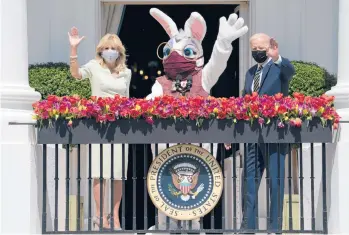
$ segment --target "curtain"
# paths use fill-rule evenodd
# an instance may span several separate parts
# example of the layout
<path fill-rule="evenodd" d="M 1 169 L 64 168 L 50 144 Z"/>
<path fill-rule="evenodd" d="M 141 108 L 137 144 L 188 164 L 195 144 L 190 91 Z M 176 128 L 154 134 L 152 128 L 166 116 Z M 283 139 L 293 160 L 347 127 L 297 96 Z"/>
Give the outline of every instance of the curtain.
<path fill-rule="evenodd" d="M 111 33 L 118 34 L 119 31 L 121 26 L 125 5 L 119 4 L 102 3 L 102 25 L 101 32 L 102 36 L 108 33 Z"/>

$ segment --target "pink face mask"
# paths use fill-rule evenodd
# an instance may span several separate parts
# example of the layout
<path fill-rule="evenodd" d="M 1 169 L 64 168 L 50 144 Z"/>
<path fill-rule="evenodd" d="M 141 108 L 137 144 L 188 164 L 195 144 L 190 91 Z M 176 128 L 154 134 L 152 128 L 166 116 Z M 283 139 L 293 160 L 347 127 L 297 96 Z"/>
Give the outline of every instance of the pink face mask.
<path fill-rule="evenodd" d="M 176 79 L 177 75 L 181 75 L 183 81 L 184 79 L 190 75 L 193 75 L 197 73 L 202 67 L 197 67 L 196 64 L 196 60 L 189 60 L 182 56 L 177 52 L 173 51 L 167 58 L 163 60 L 163 65 L 165 74 L 166 74 L 169 79 L 174 80 Z M 202 57 L 198 58 L 199 59 Z"/>

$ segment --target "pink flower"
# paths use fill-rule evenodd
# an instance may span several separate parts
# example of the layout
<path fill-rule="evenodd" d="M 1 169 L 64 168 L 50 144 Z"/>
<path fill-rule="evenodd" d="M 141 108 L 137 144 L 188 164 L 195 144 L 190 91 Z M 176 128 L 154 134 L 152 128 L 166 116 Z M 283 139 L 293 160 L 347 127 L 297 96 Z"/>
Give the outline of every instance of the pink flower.
<path fill-rule="evenodd" d="M 284 128 L 285 126 L 283 122 L 279 121 L 277 126 L 279 127 L 277 128 Z"/>
<path fill-rule="evenodd" d="M 295 118 L 290 120 L 290 125 L 296 127 L 301 127 L 302 124 L 302 120 L 299 118 Z"/>
<path fill-rule="evenodd" d="M 151 126 L 154 122 L 153 118 L 151 117 L 146 117 L 145 121 L 149 124 L 151 124 Z"/>
<path fill-rule="evenodd" d="M 260 117 L 258 120 L 258 123 L 262 125 L 263 123 L 264 125 L 265 120 L 264 119 Z"/>

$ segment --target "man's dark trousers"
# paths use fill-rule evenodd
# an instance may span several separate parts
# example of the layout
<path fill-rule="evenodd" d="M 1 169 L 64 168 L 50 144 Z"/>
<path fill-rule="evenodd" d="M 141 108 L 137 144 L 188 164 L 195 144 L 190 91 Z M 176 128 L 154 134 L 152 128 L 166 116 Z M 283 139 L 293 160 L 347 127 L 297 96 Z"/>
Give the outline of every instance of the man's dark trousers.
<path fill-rule="evenodd" d="M 243 181 L 244 189 L 243 191 L 244 195 L 244 202 L 243 206 L 244 214 L 244 218 L 242 227 L 249 230 L 253 230 L 257 229 L 258 212 L 256 200 L 258 200 L 258 191 L 260 183 L 264 170 L 266 170 L 266 177 L 268 189 L 266 193 L 269 193 L 269 209 L 268 207 L 269 214 L 267 223 L 268 229 L 276 232 L 281 230 L 282 226 L 282 213 L 284 194 L 284 185 L 285 155 L 287 152 L 287 145 L 283 144 L 276 144 L 247 144 L 247 151 L 244 169 L 244 183 Z M 260 203 L 263 201 L 261 200 L 257 201 Z"/>

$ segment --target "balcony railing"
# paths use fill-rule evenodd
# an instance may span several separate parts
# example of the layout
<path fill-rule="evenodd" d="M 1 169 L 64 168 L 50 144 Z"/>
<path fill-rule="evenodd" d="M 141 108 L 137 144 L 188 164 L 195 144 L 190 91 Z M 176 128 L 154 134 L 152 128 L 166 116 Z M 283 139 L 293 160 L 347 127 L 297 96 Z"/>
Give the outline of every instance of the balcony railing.
<path fill-rule="evenodd" d="M 326 176 L 326 143 L 332 142 L 332 132 L 331 125 L 322 125 L 318 118 L 308 122 L 304 122 L 301 128 L 287 125 L 279 129 L 275 120 L 263 128 L 260 124 L 241 121 L 235 123 L 231 120 L 206 120 L 199 126 L 193 121 L 156 120 L 152 126 L 142 120 L 123 120 L 102 124 L 90 119 L 75 120 L 70 128 L 65 120 L 59 119 L 52 123 L 45 121 L 38 126 L 38 143 L 43 145 L 42 232 L 50 233 L 205 233 L 327 233 Z M 201 147 L 208 150 L 207 156 L 216 156 L 221 170 L 215 171 L 213 167 L 214 162 L 201 166 L 202 179 L 205 184 L 204 193 L 193 194 L 203 201 L 196 203 L 185 197 L 178 199 L 180 194 L 189 195 L 185 187 L 177 190 L 162 186 L 163 182 L 171 182 L 170 173 L 166 173 L 166 159 L 193 158 L 202 151 Z M 110 214 L 110 229 L 94 229 L 94 217 L 96 210 L 93 192 L 93 162 L 94 154 L 93 147 L 99 148 L 99 168 L 100 176 L 96 180 L 100 182 L 99 195 L 101 199 L 100 214 Z M 113 182 L 115 178 L 113 166 L 115 161 L 122 162 L 122 198 L 119 213 L 121 230 L 116 229 L 114 222 L 114 183 L 101 184 L 106 180 Z M 257 173 L 258 164 L 263 164 L 258 160 L 254 161 L 254 166 L 249 165 L 247 154 L 250 151 L 249 158 L 253 149 L 265 156 L 271 155 L 271 151 L 276 151 L 277 163 L 272 167 L 269 157 L 264 157 L 265 175 Z M 198 143 L 194 153 L 174 153 L 176 146 L 186 147 L 188 143 Z M 167 204 L 172 206 L 172 214 L 157 202 L 157 197 L 165 201 L 172 195 L 174 199 Z M 206 208 L 208 212 L 203 211 L 210 198 L 215 191 L 219 200 Z M 242 172 L 249 167 L 253 167 L 255 174 L 252 179 Z M 277 194 L 270 192 L 272 180 L 277 180 Z M 248 212 L 251 207 L 245 200 L 252 195 L 249 200 L 255 201 L 254 212 Z M 218 152 L 214 143 L 232 143 L 232 150 L 226 150 L 223 144 L 218 144 Z M 160 152 L 173 146 L 168 156 L 161 158 Z M 280 156 L 286 154 L 284 175 L 280 171 L 283 161 Z M 162 216 L 162 212 L 173 218 L 182 218 L 177 213 L 183 213 L 183 220 L 176 220 Z M 121 154 L 115 155 L 116 150 L 114 144 L 121 144 Z M 103 160 L 111 162 L 110 169 L 103 169 Z M 271 177 L 271 170 L 277 169 L 277 177 Z M 105 178 L 102 171 L 110 171 L 110 177 Z M 197 220 L 185 220 L 201 213 Z M 283 183 L 285 192 L 284 198 L 280 197 Z M 205 187 L 211 180 L 218 185 Z M 252 194 L 248 191 L 252 187 L 259 193 Z M 155 181 L 158 187 L 151 188 Z M 164 172 L 160 178 L 161 166 Z M 158 164 L 153 159 L 158 156 Z M 223 187 L 219 187 L 218 182 L 223 183 Z M 154 171 L 157 177 L 151 178 Z M 108 151 L 108 160 L 104 152 Z M 276 213 L 277 222 L 273 221 Z M 219 174 L 223 176 L 219 182 Z M 252 221 L 251 214 L 255 217 Z M 104 223 L 100 218 L 99 223 Z M 153 201 L 159 209 L 154 206 Z"/>

